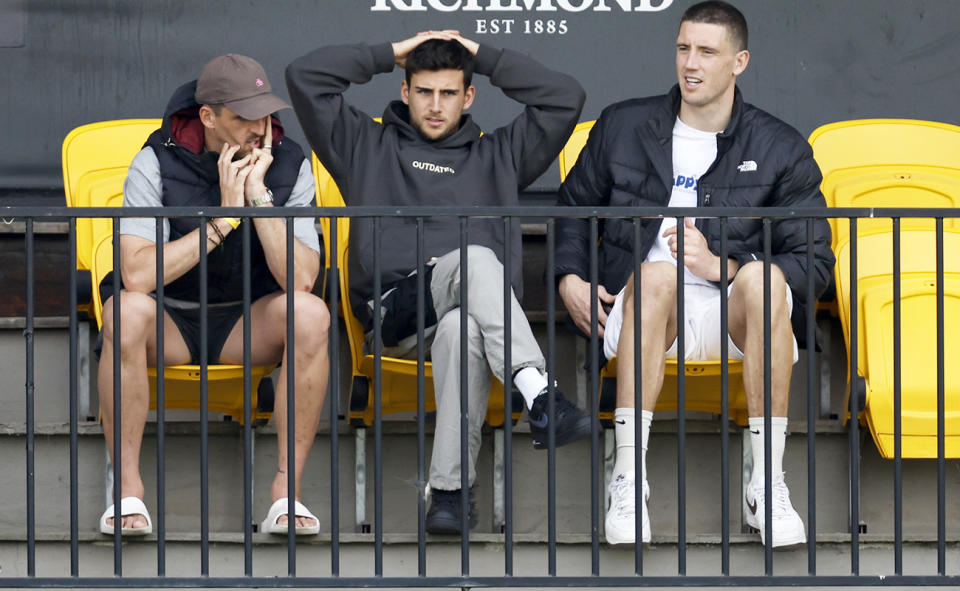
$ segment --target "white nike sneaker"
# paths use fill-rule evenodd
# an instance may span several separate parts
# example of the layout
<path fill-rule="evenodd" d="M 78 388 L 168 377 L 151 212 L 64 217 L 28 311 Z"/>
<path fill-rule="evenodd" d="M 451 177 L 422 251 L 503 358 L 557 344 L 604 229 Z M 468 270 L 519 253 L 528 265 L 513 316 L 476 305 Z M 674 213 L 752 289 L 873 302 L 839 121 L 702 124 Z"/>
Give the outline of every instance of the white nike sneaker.
<path fill-rule="evenodd" d="M 771 529 L 773 537 L 772 547 L 781 548 L 805 544 L 807 540 L 802 519 L 792 505 L 784 478 L 784 473 L 773 474 L 771 499 L 772 503 L 772 516 L 773 520 Z M 762 544 L 765 544 L 765 500 L 762 482 L 755 487 L 752 479 L 746 488 L 744 496 L 744 512 L 748 526 L 759 530 Z"/>
<path fill-rule="evenodd" d="M 635 544 L 636 538 L 635 513 L 636 515 L 635 498 L 636 475 L 634 470 L 616 475 L 609 485 L 610 501 L 610 507 L 605 518 L 605 534 L 608 544 Z M 642 543 L 649 543 L 651 537 L 647 503 L 650 493 L 649 486 L 645 478 L 642 484 L 642 520 L 641 529 Z"/>

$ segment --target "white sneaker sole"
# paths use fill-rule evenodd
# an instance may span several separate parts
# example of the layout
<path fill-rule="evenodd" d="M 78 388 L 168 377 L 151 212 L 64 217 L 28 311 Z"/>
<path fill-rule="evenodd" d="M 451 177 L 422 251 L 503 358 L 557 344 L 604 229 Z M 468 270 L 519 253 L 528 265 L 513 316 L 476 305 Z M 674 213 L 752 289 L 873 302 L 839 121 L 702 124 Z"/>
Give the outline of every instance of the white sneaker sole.
<path fill-rule="evenodd" d="M 798 536 L 789 537 L 785 539 L 777 539 L 773 545 L 773 549 L 783 550 L 805 545 L 807 541 L 805 531 L 800 531 Z M 761 543 L 765 545 L 765 530 L 760 526 L 758 517 L 750 512 L 744 500 L 744 507 L 743 509 L 746 520 L 748 526 L 759 533 Z"/>

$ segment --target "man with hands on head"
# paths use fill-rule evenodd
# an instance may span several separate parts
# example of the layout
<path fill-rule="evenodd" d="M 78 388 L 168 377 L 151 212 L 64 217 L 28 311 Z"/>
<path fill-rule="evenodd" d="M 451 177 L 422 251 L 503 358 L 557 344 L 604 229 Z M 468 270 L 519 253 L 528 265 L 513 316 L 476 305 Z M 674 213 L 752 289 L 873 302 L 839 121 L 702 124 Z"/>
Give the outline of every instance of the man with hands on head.
<path fill-rule="evenodd" d="M 830 231 L 825 220 L 816 220 L 814 245 L 807 246 L 805 219 L 789 218 L 773 220 L 770 288 L 771 330 L 768 344 L 764 342 L 764 251 L 761 219 L 730 219 L 728 227 L 729 259 L 719 260 L 721 235 L 719 219 L 686 217 L 680 229 L 674 217 L 641 220 L 640 252 L 634 252 L 634 229 L 630 220 L 604 219 L 599 250 L 599 306 L 614 304 L 608 315 L 599 313 L 605 357 L 617 357 L 616 461 L 610 486 L 610 506 L 604 526 L 608 543 L 635 543 L 636 495 L 634 390 L 638 378 L 642 395 L 641 431 L 641 541 L 650 541 L 646 453 L 652 415 L 663 383 L 665 358 L 677 358 L 677 334 L 683 329 L 686 360 L 719 360 L 724 346 L 732 359 L 742 359 L 754 464 L 750 481 L 744 484 L 744 505 L 747 522 L 765 537 L 765 485 L 763 360 L 765 347 L 771 350 L 772 546 L 779 547 L 805 543 L 804 524 L 790 501 L 782 467 L 791 369 L 798 356 L 790 313 L 812 304 L 825 288 L 834 262 L 830 247 Z M 824 207 L 824 199 L 819 190 L 821 175 L 807 141 L 790 126 L 744 101 L 735 82 L 748 65 L 747 22 L 738 9 L 722 1 L 705 1 L 690 7 L 682 16 L 676 44 L 677 83 L 668 95 L 622 101 L 602 111 L 578 160 L 560 190 L 561 204 L 578 205 L 709 207 Z M 585 220 L 565 219 L 558 221 L 557 268 L 560 295 L 578 328 L 590 334 L 589 235 Z M 641 376 L 635 376 L 633 257 L 641 257 Z M 678 233 L 683 231 L 684 326 L 678 326 L 677 301 Z M 723 335 L 720 320 L 721 288 L 729 293 L 728 337 Z M 815 293 L 807 293 L 807 274 L 815 274 Z M 814 249 L 814 268 L 806 266 L 808 248 Z M 727 266 L 728 285 L 719 285 L 723 265 Z"/>
<path fill-rule="evenodd" d="M 250 57 L 227 53 L 208 62 L 197 80 L 180 86 L 170 99 L 161 128 L 154 132 L 132 162 L 124 188 L 124 207 L 205 206 L 276 208 L 278 216 L 314 204 L 314 185 L 310 163 L 296 143 L 284 137 L 283 128 L 273 112 L 290 107 L 273 94 L 263 67 Z M 294 289 L 295 397 L 296 533 L 318 533 L 319 521 L 299 500 L 302 472 L 316 432 L 328 378 L 327 332 L 329 316 L 325 302 L 311 293 L 320 269 L 319 241 L 311 216 L 294 219 L 293 277 L 287 277 L 286 222 L 281 218 L 255 217 L 251 234 L 251 349 L 253 365 L 286 364 L 287 289 Z M 147 367 L 157 364 L 156 303 L 156 234 L 154 218 L 120 218 L 121 325 L 120 337 L 122 394 L 121 417 L 113 416 L 113 306 L 117 304 L 110 275 L 101 283 L 105 300 L 98 382 L 106 443 L 113 458 L 113 424 L 120 420 L 123 535 L 143 535 L 153 531 L 139 469 L 139 456 L 149 400 Z M 243 364 L 243 249 L 239 218 L 220 217 L 207 220 L 205 251 L 199 251 L 199 218 L 164 218 L 164 363 L 171 365 L 200 362 L 199 256 L 207 256 L 208 322 L 207 360 L 211 363 Z M 272 504 L 260 531 L 286 535 L 288 510 L 286 370 L 281 370 L 273 414 L 277 422 L 278 468 L 271 487 Z M 100 531 L 112 535 L 114 511 L 112 504 L 100 519 Z"/>
<path fill-rule="evenodd" d="M 517 205 L 519 190 L 533 182 L 554 160 L 577 122 L 585 97 L 581 86 L 568 75 L 555 72 L 518 53 L 479 44 L 452 30 L 424 32 L 400 42 L 322 47 L 294 61 L 287 69 L 287 83 L 294 108 L 310 144 L 337 183 L 348 205 L 483 205 L 490 206 Z M 437 414 L 430 473 L 431 503 L 425 527 L 432 533 L 462 533 L 460 442 L 460 338 L 468 338 L 469 483 L 474 483 L 481 431 L 492 377 L 517 386 L 527 404 L 534 447 L 546 448 L 548 387 L 544 359 L 518 301 L 522 291 L 520 227 L 515 224 L 512 236 L 511 367 L 504 367 L 503 220 L 477 218 L 469 221 L 468 285 L 460 286 L 460 225 L 457 219 L 436 217 L 424 221 L 427 338 L 432 358 Z M 416 355 L 416 306 L 417 232 L 412 219 L 383 218 L 380 231 L 385 248 L 379 253 L 383 296 L 383 355 L 408 358 Z M 359 218 L 351 222 L 349 267 L 352 305 L 368 331 L 368 348 L 373 349 L 373 221 Z M 466 111 L 477 97 L 470 80 L 474 72 L 486 76 L 509 97 L 525 105 L 523 112 L 505 126 L 483 134 Z M 343 95 L 350 85 L 368 82 L 374 75 L 393 71 L 395 66 L 406 69 L 399 100 L 388 104 L 380 125 L 345 101 Z M 556 445 L 567 443 L 590 433 L 591 418 L 556 392 Z M 467 335 L 459 335 L 461 289 L 467 289 Z M 468 517 L 471 528 L 478 522 L 472 501 Z"/>

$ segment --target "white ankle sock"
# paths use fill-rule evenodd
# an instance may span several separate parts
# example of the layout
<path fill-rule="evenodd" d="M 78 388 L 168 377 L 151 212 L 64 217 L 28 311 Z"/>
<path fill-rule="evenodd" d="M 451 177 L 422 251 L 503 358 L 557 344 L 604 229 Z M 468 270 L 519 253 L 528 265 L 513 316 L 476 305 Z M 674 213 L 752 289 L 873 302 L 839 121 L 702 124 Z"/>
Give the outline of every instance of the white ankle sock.
<path fill-rule="evenodd" d="M 753 466 L 751 481 L 755 487 L 763 489 L 764 479 L 764 417 L 749 417 L 750 438 L 753 455 Z M 782 462 L 784 452 L 787 423 L 787 417 L 771 417 L 771 449 L 772 473 L 774 477 L 783 471 Z"/>
<path fill-rule="evenodd" d="M 616 458 L 613 472 L 615 476 L 635 469 L 635 408 L 616 408 L 614 416 L 615 422 Z M 641 468 L 643 475 L 647 475 L 646 462 L 646 456 L 650 429 L 653 415 L 652 411 L 641 411 Z M 642 477 L 638 473 L 637 478 Z"/>
<path fill-rule="evenodd" d="M 548 383 L 546 376 L 542 374 L 538 368 L 534 367 L 525 367 L 516 373 L 513 380 L 515 385 L 522 395 L 525 401 L 527 409 L 531 409 L 534 399 L 547 387 Z"/>

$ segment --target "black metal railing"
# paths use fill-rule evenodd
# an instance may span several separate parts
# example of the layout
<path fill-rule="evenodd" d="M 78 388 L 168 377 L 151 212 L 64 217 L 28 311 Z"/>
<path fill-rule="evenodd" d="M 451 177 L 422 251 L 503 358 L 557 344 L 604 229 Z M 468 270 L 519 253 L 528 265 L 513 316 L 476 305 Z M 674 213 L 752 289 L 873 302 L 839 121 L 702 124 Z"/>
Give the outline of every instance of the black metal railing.
<path fill-rule="evenodd" d="M 297 545 L 292 504 L 288 516 L 287 575 L 282 578 L 255 574 L 252 499 L 251 295 L 250 252 L 252 218 L 277 216 L 278 211 L 247 208 L 86 208 L 4 207 L 0 216 L 25 221 L 26 309 L 26 576 L 0 576 L 0 587 L 469 587 L 636 586 L 839 586 L 960 585 L 960 576 L 947 569 L 944 336 L 944 219 L 957 216 L 952 209 L 866 208 L 727 208 L 409 207 L 306 208 L 281 212 L 286 222 L 287 276 L 287 359 L 294 359 L 293 221 L 296 216 L 329 218 L 329 245 L 338 245 L 338 218 L 372 218 L 374 227 L 374 530 L 365 539 L 373 545 L 373 570 L 364 576 L 342 576 L 339 474 L 339 427 L 344 423 L 339 406 L 339 319 L 332 312 L 330 336 L 329 429 L 330 532 L 319 539 L 329 544 L 330 576 L 297 576 L 297 554 L 317 556 L 316 543 Z M 460 576 L 433 576 L 427 570 L 425 416 L 424 220 L 440 215 L 460 220 L 461 285 L 467 285 L 468 219 L 502 218 L 505 240 L 503 255 L 505 342 L 510 343 L 511 235 L 520 219 L 546 218 L 546 362 L 550 391 L 556 374 L 554 269 L 555 218 L 574 217 L 589 219 L 592 320 L 587 392 L 590 410 L 597 419 L 600 384 L 597 321 L 599 221 L 610 217 L 633 220 L 635 249 L 639 249 L 642 218 L 673 216 L 681 228 L 685 217 L 718 217 L 721 230 L 720 259 L 727 259 L 729 219 L 762 219 L 764 263 L 764 336 L 770 338 L 771 225 L 778 219 L 805 219 L 808 269 L 813 267 L 814 221 L 832 217 L 850 225 L 850 277 L 857 278 L 857 219 L 882 217 L 892 219 L 893 250 L 894 378 L 894 524 L 892 572 L 882 575 L 860 575 L 859 485 L 860 427 L 858 420 L 848 421 L 850 463 L 849 572 L 825 574 L 818 571 L 816 501 L 816 358 L 810 355 L 807 364 L 807 575 L 776 575 L 771 530 L 771 462 L 765 462 L 766 524 L 763 575 L 736 575 L 731 570 L 729 383 L 727 351 L 722 347 L 720 446 L 720 571 L 712 575 L 687 575 L 687 517 L 685 379 L 683 355 L 678 355 L 677 455 L 678 459 L 677 576 L 644 575 L 644 545 L 634 546 L 634 575 L 601 573 L 602 459 L 596 419 L 590 439 L 590 570 L 577 575 L 558 574 L 556 422 L 549 420 L 547 467 L 547 546 L 545 576 L 517 575 L 515 569 L 511 410 L 509 391 L 505 402 L 503 574 L 471 574 L 468 496 L 463 494 Z M 157 501 L 156 522 L 157 576 L 148 577 L 123 576 L 124 545 L 118 529 L 113 537 L 114 577 L 84 575 L 81 571 L 78 477 L 78 274 L 72 263 L 69 274 L 70 542 L 69 577 L 38 576 L 36 558 L 34 280 L 34 222 L 69 218 L 70 259 L 76 261 L 76 218 L 113 218 L 113 268 L 119 268 L 119 220 L 123 217 L 155 217 L 157 243 L 163 242 L 162 217 L 200 217 L 199 248 L 206 245 L 206 220 L 227 216 L 243 218 L 243 403 L 243 574 L 210 576 L 209 436 L 206 411 L 207 329 L 206 257 L 200 256 L 201 415 L 200 420 L 200 576 L 167 575 L 165 503 L 163 248 L 157 249 Z M 417 575 L 384 573 L 381 338 L 380 220 L 397 217 L 415 219 L 418 268 L 417 427 Z M 903 489 L 901 407 L 901 222 L 905 218 L 935 218 L 937 302 L 937 569 L 927 574 L 904 574 Z M 119 347 L 114 347 L 114 519 L 120 520 L 120 408 L 123 404 Z M 292 362 L 285 367 L 287 379 L 288 490 L 294 490 L 294 375 Z M 857 280 L 850 285 L 849 375 L 858 376 Z M 764 353 L 765 456 L 771 452 L 771 356 L 769 346 Z M 634 262 L 635 365 L 640 376 L 641 273 L 639 260 Z M 327 252 L 328 303 L 334 312 L 340 306 L 339 257 Z M 467 490 L 467 415 L 460 413 L 461 490 Z M 461 338 L 461 409 L 467 408 L 467 338 Z M 809 352 L 815 341 L 815 308 L 806 307 L 806 339 Z M 862 412 L 856 378 L 849 381 L 850 417 Z M 683 322 L 683 267 L 677 266 L 678 317 Z M 468 302 L 465 288 L 461 296 L 461 336 L 466 336 Z M 721 326 L 727 331 L 728 307 L 726 291 L 721 289 Z M 114 339 L 121 336 L 120 306 L 113 306 Z M 807 275 L 807 292 L 814 293 L 814 275 Z M 677 351 L 684 351 L 683 330 L 679 330 Z M 721 284 L 727 283 L 727 265 L 721 265 Z M 120 294 L 119 275 L 114 273 L 114 294 Z M 634 402 L 640 407 L 640 387 L 637 379 Z M 505 367 L 510 367 L 511 350 L 505 347 Z M 684 249 L 682 231 L 678 236 L 680 260 Z M 550 396 L 549 416 L 556 411 Z M 638 453 L 636 472 L 641 473 Z"/>

